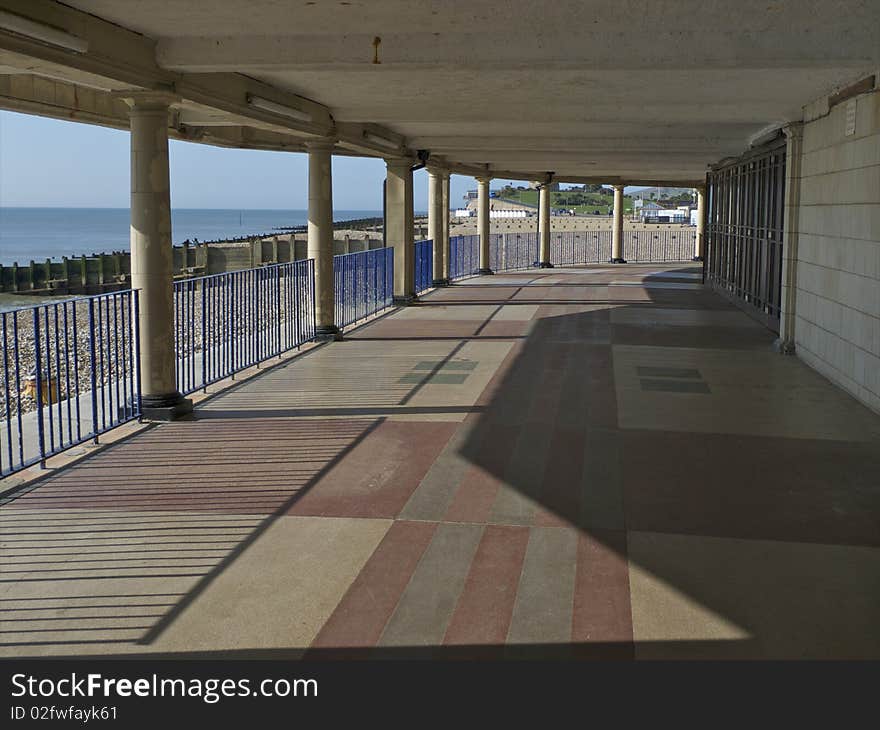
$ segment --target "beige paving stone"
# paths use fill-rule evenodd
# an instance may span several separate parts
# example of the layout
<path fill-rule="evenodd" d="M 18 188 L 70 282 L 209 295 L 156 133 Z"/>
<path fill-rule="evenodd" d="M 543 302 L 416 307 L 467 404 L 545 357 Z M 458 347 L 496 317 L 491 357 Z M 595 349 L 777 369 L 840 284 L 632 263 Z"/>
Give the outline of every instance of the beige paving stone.
<path fill-rule="evenodd" d="M 295 517 L 284 517 L 277 520 L 206 588 L 173 622 L 155 643 L 155 649 L 177 651 L 301 647 L 309 645 L 391 525 L 391 520 Z"/>
<path fill-rule="evenodd" d="M 766 352 L 681 348 L 644 347 L 615 345 L 613 349 L 614 373 L 618 410 L 618 423 L 621 428 L 766 435 L 799 438 L 870 440 L 880 437 L 880 424 L 873 414 L 839 389 L 831 388 L 821 376 L 794 358 L 784 358 L 771 351 Z M 697 369 L 710 390 L 708 394 L 673 392 L 652 392 L 643 390 L 637 369 L 640 365 Z"/>
<path fill-rule="evenodd" d="M 873 548 L 636 532 L 629 532 L 628 543 L 633 624 L 637 658 L 723 657 L 728 658 L 866 658 L 880 655 L 880 638 L 875 625 L 880 610 L 876 589 L 880 580 L 880 549 Z"/>

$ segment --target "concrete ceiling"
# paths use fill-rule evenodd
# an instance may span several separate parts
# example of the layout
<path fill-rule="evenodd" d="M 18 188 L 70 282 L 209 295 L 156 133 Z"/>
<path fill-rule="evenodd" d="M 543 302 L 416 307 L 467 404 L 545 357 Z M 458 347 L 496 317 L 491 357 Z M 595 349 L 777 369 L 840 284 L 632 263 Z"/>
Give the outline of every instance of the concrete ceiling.
<path fill-rule="evenodd" d="M 614 2 L 509 0 L 478 1 L 351 0 L 347 2 L 262 0 L 215 0 L 210 3 L 185 3 L 166 0 L 72 0 L 66 4 L 155 40 L 155 61 L 161 70 L 184 75 L 240 74 L 326 106 L 335 123 L 374 123 L 403 136 L 408 149 L 427 149 L 448 159 L 529 178 L 551 171 L 568 178 L 682 181 L 701 180 L 708 164 L 743 151 L 751 137 L 772 126 L 801 118 L 803 105 L 880 68 L 880 1 L 753 0 L 618 0 Z M 373 63 L 376 36 L 380 64 Z"/>

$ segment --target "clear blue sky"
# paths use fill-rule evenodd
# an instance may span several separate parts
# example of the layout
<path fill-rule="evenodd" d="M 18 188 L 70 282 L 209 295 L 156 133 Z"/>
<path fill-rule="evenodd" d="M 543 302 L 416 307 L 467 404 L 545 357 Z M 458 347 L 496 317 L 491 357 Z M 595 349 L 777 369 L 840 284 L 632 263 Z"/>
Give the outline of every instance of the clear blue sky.
<path fill-rule="evenodd" d="M 129 207 L 129 134 L 123 131 L 84 124 L 0 111 L 0 206 L 87 207 Z M 176 208 L 301 209 L 307 208 L 307 158 L 306 154 L 231 149 L 174 141 L 170 143 L 172 206 Z M 338 210 L 381 210 L 385 165 L 381 159 L 334 157 L 334 207 Z M 475 179 L 456 175 L 451 182 L 452 206 L 459 205 L 466 190 L 476 187 Z M 415 174 L 415 210 L 427 210 L 427 173 L 423 170 Z M 506 181 L 494 181 L 499 187 Z"/>

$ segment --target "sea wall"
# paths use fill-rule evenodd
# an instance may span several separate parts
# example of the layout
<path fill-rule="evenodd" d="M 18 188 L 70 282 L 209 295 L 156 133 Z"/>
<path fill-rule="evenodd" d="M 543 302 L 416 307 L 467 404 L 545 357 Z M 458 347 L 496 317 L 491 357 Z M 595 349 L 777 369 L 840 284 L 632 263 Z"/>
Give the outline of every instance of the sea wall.
<path fill-rule="evenodd" d="M 0 293 L 26 293 L 30 295 L 98 294 L 127 288 L 130 284 L 131 265 L 129 252 L 113 252 L 73 258 L 63 256 L 61 261 L 31 261 L 24 265 L 0 266 Z M 215 274 L 307 258 L 307 244 L 304 234 L 285 234 L 246 241 L 199 243 L 174 246 L 173 263 L 175 279 Z M 353 232 L 334 239 L 334 255 L 382 247 L 381 234 Z"/>

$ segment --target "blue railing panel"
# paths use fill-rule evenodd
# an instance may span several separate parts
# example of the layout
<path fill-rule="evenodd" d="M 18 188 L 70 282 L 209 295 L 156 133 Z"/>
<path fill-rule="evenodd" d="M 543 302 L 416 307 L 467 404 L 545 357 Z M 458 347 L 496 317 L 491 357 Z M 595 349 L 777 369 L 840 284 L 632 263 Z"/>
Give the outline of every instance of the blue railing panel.
<path fill-rule="evenodd" d="M 82 443 L 140 415 L 141 403 L 138 334 L 138 294 L 130 289 L 91 297 L 82 297 L 0 313 L 0 328 L 2 332 L 2 367 L 0 373 L 0 475 L 4 476 L 28 467 L 77 444 Z"/>
<path fill-rule="evenodd" d="M 314 262 L 309 259 L 179 281 L 174 283 L 174 323 L 178 390 L 184 394 L 191 393 L 270 358 L 276 357 L 313 339 L 315 331 Z"/>
<path fill-rule="evenodd" d="M 433 240 L 423 240 L 415 243 L 415 278 L 414 285 L 415 293 L 418 294 L 428 290 L 433 284 Z"/>
<path fill-rule="evenodd" d="M 391 247 L 333 256 L 334 276 L 335 318 L 337 327 L 343 328 L 368 317 L 392 305 L 393 301 L 393 273 L 394 253 Z"/>
<path fill-rule="evenodd" d="M 479 235 L 474 235 L 450 236 L 450 249 L 449 274 L 452 281 L 476 275 L 479 267 Z"/>

